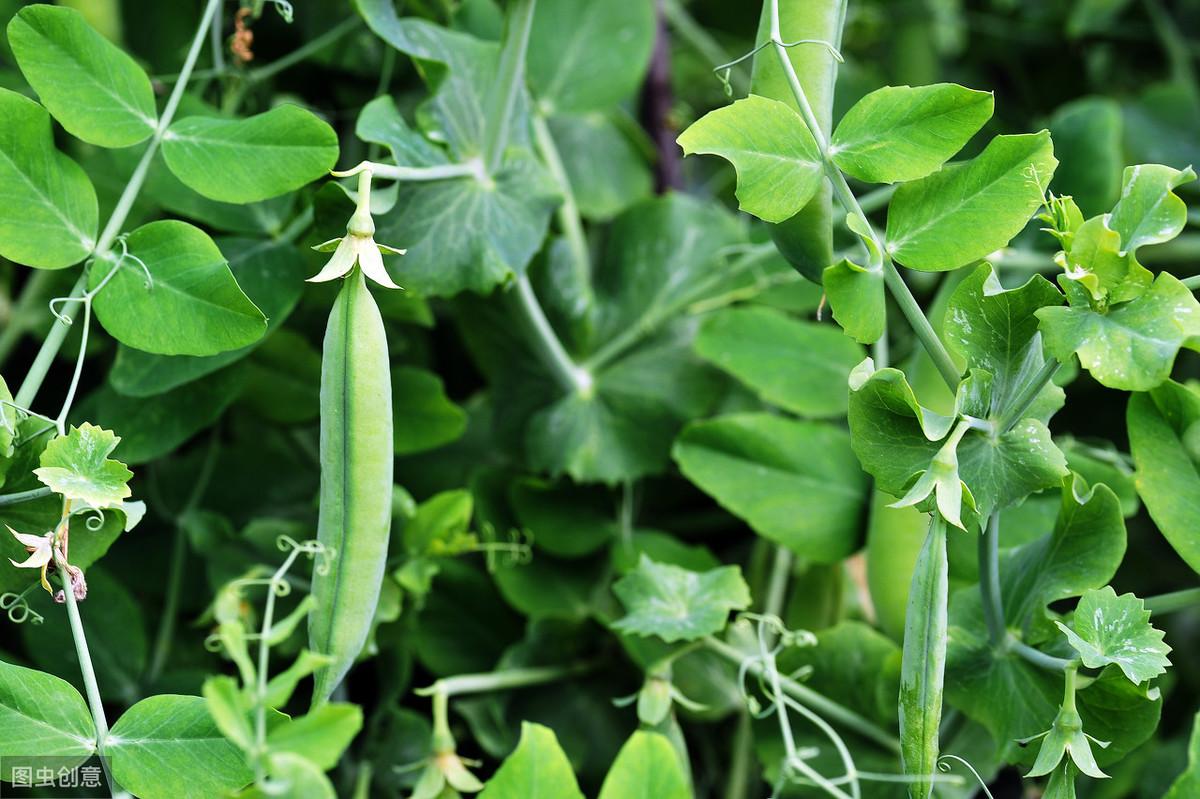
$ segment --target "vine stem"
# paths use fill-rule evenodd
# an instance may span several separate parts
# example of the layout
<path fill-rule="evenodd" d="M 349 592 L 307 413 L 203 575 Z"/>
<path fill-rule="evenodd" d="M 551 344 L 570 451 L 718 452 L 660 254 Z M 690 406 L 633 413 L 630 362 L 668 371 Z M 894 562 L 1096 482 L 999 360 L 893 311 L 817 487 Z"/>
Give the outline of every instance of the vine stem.
<path fill-rule="evenodd" d="M 209 27 L 222 5 L 223 0 L 209 0 L 176 83 L 168 99 L 147 147 L 118 200 L 105 226 L 93 251 L 94 256 L 106 255 L 120 232 L 146 179 L 155 154 L 172 121 L 184 94 L 187 84 L 206 39 Z M 18 391 L 15 402 L 24 407 L 30 408 L 69 330 L 70 322 L 61 317 L 55 321 Z M 80 301 L 85 294 L 88 280 L 86 270 L 80 275 L 69 296 L 69 300 Z"/>
<path fill-rule="evenodd" d="M 0 507 L 16 504 L 47 496 L 53 493 L 49 486 L 25 491 L 0 495 Z"/>
<path fill-rule="evenodd" d="M 1010 650 L 1034 665 L 1053 671 L 1062 671 L 1078 665 L 1076 661 L 1049 655 L 1010 637 L 1007 645 Z"/>
<path fill-rule="evenodd" d="M 255 710 L 255 751 L 257 755 L 255 765 L 256 779 L 259 783 L 266 776 L 262 756 L 266 751 L 266 717 L 268 686 L 268 672 L 270 648 L 270 631 L 273 625 L 275 605 L 278 587 L 285 582 L 285 576 L 302 551 L 294 546 L 288 556 L 267 583 L 267 592 L 259 641 L 257 672 L 257 686 Z"/>
<path fill-rule="evenodd" d="M 533 339 L 545 363 L 564 390 L 589 397 L 595 385 L 592 376 L 588 370 L 576 365 L 557 336 L 539 303 L 527 274 L 522 273 L 513 281 L 517 303 L 534 335 Z"/>
<path fill-rule="evenodd" d="M 999 513 L 993 513 L 989 517 L 978 542 L 978 561 L 983 610 L 991 644 L 995 647 L 999 646 L 1006 640 L 1007 632 L 999 579 Z"/>
<path fill-rule="evenodd" d="M 840 168 L 835 164 L 830 155 L 828 142 L 803 89 L 782 38 L 779 16 L 779 0 L 771 0 L 771 40 L 802 116 L 816 143 L 825 173 L 846 212 L 860 218 L 878 251 L 878 263 L 872 265 L 882 270 L 885 283 L 918 338 L 924 346 L 938 371 L 952 391 L 956 390 L 961 378 L 958 368 L 888 255 L 886 244 L 863 210 Z"/>
<path fill-rule="evenodd" d="M 495 86 L 499 91 L 493 91 L 487 119 L 484 153 L 488 173 L 493 175 L 501 165 L 508 140 L 508 129 L 511 116 L 524 81 L 526 53 L 537 0 L 516 0 L 511 6 L 505 44 L 501 54 Z"/>
<path fill-rule="evenodd" d="M 780 674 L 780 686 L 783 692 L 839 724 L 875 742 L 888 751 L 899 755 L 901 745 L 897 739 L 867 719 L 806 686 Z M 741 664 L 748 658 L 742 651 L 716 638 L 710 637 L 703 640 L 708 648 L 733 663 Z M 748 663 L 748 670 L 756 676 L 762 675 L 765 667 L 756 661 Z"/>
<path fill-rule="evenodd" d="M 764 606 L 764 613 L 768 615 L 777 616 L 781 615 L 786 597 L 787 586 L 793 563 L 793 556 L 791 550 L 784 546 L 777 545 L 768 584 Z"/>
<path fill-rule="evenodd" d="M 1182 590 L 1165 594 L 1148 597 L 1144 600 L 1145 609 L 1155 615 L 1161 615 L 1185 609 L 1200 604 L 1200 588 Z"/>
<path fill-rule="evenodd" d="M 420 696 L 447 697 L 513 689 L 550 683 L 587 673 L 595 669 L 598 664 L 594 662 L 581 662 L 562 666 L 517 668 L 487 673 L 458 675 L 440 679 L 425 688 L 414 689 L 414 693 Z"/>
<path fill-rule="evenodd" d="M 591 267 L 589 251 L 577 202 L 562 160 L 546 120 L 541 114 L 533 114 L 533 125 L 536 147 L 563 195 L 563 201 L 556 212 L 560 228 L 567 243 L 575 273 L 575 282 L 587 292 L 581 303 L 591 304 Z"/>
<path fill-rule="evenodd" d="M 1009 409 L 1001 418 L 997 428 L 1001 434 L 1006 433 L 1021 420 L 1028 409 L 1061 367 L 1061 363 L 1055 358 L 1051 357 L 1043 366 L 1021 389 L 1009 403 Z"/>

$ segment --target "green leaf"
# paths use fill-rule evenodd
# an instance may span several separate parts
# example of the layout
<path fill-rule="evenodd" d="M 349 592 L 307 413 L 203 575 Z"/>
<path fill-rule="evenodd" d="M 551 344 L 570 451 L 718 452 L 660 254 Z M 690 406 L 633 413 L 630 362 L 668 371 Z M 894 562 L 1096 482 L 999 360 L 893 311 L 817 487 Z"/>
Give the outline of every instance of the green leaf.
<path fill-rule="evenodd" d="M 271 730 L 267 737 L 267 748 L 274 753 L 284 752 L 298 755 L 324 770 L 332 769 L 337 765 L 346 749 L 362 727 L 362 709 L 357 705 L 333 702 L 321 705 L 303 716 L 282 722 Z"/>
<path fill-rule="evenodd" d="M 267 324 L 262 312 L 244 295 L 217 245 L 200 229 L 183 222 L 167 220 L 148 223 L 132 232 L 126 240 L 129 254 L 144 263 L 153 281 L 148 288 L 144 272 L 128 257 L 119 262 L 117 253 L 99 260 L 89 270 L 89 286 L 95 290 L 115 268 L 116 272 L 92 302 L 97 316 L 108 332 L 127 346 L 163 355 L 209 356 L 247 346 L 263 337 Z"/>
<path fill-rule="evenodd" d="M 533 479 L 514 480 L 509 492 L 509 498 L 519 526 L 530 533 L 537 548 L 560 557 L 577 557 L 594 552 L 618 536 L 618 524 L 613 515 L 613 498 L 611 493 L 595 487 L 577 486 L 565 481 L 555 483 Z"/>
<path fill-rule="evenodd" d="M 1170 664 L 1167 654 L 1172 650 L 1163 640 L 1165 634 L 1151 625 L 1149 611 L 1145 610 L 1143 601 L 1132 594 L 1117 595 L 1109 585 L 1101 589 L 1088 591 L 1081 598 L 1075 610 L 1070 626 L 1056 622 L 1080 657 L 1085 667 L 1099 669 L 1111 664 L 1118 666 L 1132 683 L 1142 683 L 1162 674 Z"/>
<path fill-rule="evenodd" d="M 846 112 L 833 134 L 830 150 L 834 161 L 844 172 L 862 181 L 873 183 L 894 183 L 922 178 L 936 171 L 966 144 L 992 116 L 994 101 L 992 93 L 975 91 L 950 82 L 925 86 L 883 87 L 865 96 Z"/>
<path fill-rule="evenodd" d="M 928 777 L 936 772 L 939 750 L 939 730 L 942 714 L 947 638 L 948 566 L 946 548 L 947 522 L 935 516 L 931 522 L 925 543 L 918 557 L 909 596 L 904 638 L 899 697 L 899 722 L 901 733 L 901 759 L 904 773 L 915 780 L 909 787 L 912 799 L 928 799 L 933 789 L 933 781 Z"/>
<path fill-rule="evenodd" d="M 861 510 L 866 497 L 867 482 L 851 451 L 849 435 L 837 428 L 816 422 L 799 422 L 765 414 L 735 414 L 695 423 L 686 428 L 677 441 L 673 453 L 684 475 L 737 516 L 746 520 L 757 533 L 819 563 L 834 563 L 847 556 L 858 548 Z M 820 459 L 809 456 L 816 451 L 823 455 Z"/>
<path fill-rule="evenodd" d="M 1110 388 L 1134 391 L 1145 391 L 1156 387 L 1169 377 L 1178 351 L 1194 336 L 1200 336 L 1200 304 L 1186 287 L 1170 274 L 1161 272 L 1146 293 L 1103 314 L 1086 307 L 1047 307 L 1036 311 L 1048 350 L 1061 361 L 1068 361 L 1074 354 L 1098 382 Z"/>
<path fill-rule="evenodd" d="M 655 732 L 639 731 L 633 734 L 621 749 L 602 785 L 598 799 L 691 799 L 692 793 L 678 757 L 668 738 Z"/>
<path fill-rule="evenodd" d="M 266 756 L 267 768 L 270 778 L 269 791 L 255 785 L 237 795 L 239 799 L 269 799 L 283 795 L 291 799 L 337 799 L 337 795 L 330 780 L 317 765 L 301 756 L 285 752 L 271 753 Z"/>
<path fill-rule="evenodd" d="M 251 751 L 255 745 L 253 732 L 250 719 L 251 703 L 234 678 L 226 675 L 218 675 L 207 678 L 204 682 L 202 690 L 208 712 L 222 733 L 244 751 Z"/>
<path fill-rule="evenodd" d="M 951 165 L 923 179 L 898 188 L 889 207 L 886 238 L 889 253 L 904 266 L 925 271 L 947 271 L 985 257 L 1004 246 L 1023 229 L 1040 204 L 1057 165 L 1048 131 L 1032 134 L 995 137 L 977 157 L 965 163 Z"/>
<path fill-rule="evenodd" d="M 270 336 L 289 316 L 302 295 L 306 268 L 298 250 L 293 246 L 242 238 L 224 238 L 217 241 L 219 249 L 228 257 L 230 269 L 246 296 L 267 317 L 267 328 L 263 337 L 244 347 L 211 356 L 157 355 L 122 345 L 118 349 L 108 381 L 116 391 L 129 397 L 148 397 L 166 392 L 206 376 L 246 357 Z"/>
<path fill-rule="evenodd" d="M 82 763 L 96 752 L 95 729 L 88 709 L 80 693 L 64 680 L 36 670 L 25 668 L 0 661 L 0 761 L 0 779 L 12 782 L 12 768 L 21 764 L 21 759 L 34 755 L 41 757 L 60 757 L 72 762 L 61 765 L 72 767 Z"/>
<path fill-rule="evenodd" d="M 656 29 L 656 20 L 653 8 L 643 3 L 596 3 L 589 0 L 546 0 L 536 5 L 527 53 L 527 77 L 541 110 L 548 114 L 594 110 L 620 103 L 638 90 L 650 60 Z"/>
<path fill-rule="evenodd" d="M 768 402 L 803 416 L 823 418 L 841 416 L 846 410 L 846 383 L 850 372 L 865 356 L 865 351 L 833 327 L 795 320 L 771 308 L 728 308 L 710 315 L 703 321 L 694 345 L 698 355 L 740 379 Z"/>
<path fill-rule="evenodd" d="M 815 140 L 799 114 L 783 102 L 752 95 L 728 106 L 712 111 L 693 124 L 677 139 L 685 154 L 703 153 L 721 156 L 733 164 L 737 173 L 737 197 L 741 209 L 768 222 L 780 223 L 796 215 L 814 196 L 823 178 L 823 168 Z"/>
<path fill-rule="evenodd" d="M 631 205 L 650 196 L 653 189 L 653 180 L 640 144 L 631 140 L 631 133 L 621 127 L 611 114 L 593 112 L 584 114 L 558 114 L 547 120 L 553 141 L 560 155 L 574 199 L 581 215 L 588 219 L 609 220 Z"/>
<path fill-rule="evenodd" d="M 46 107 L 69 133 L 87 142 L 106 147 L 127 147 L 145 140 L 153 133 L 157 125 L 154 93 L 148 76 L 131 57 L 92 28 L 77 10 L 38 4 L 23 8 L 7 25 L 8 39 L 21 70 Z"/>
<path fill-rule="evenodd" d="M 413 555 L 444 555 L 454 551 L 456 540 L 467 535 L 473 512 L 474 502 L 472 493 L 464 488 L 439 493 L 421 503 L 414 514 L 405 523 L 402 540 L 407 551 Z"/>
<path fill-rule="evenodd" d="M 40 465 L 34 472 L 43 483 L 68 500 L 81 501 L 98 508 L 105 508 L 119 503 L 131 494 L 127 484 L 133 474 L 124 464 L 108 458 L 121 439 L 112 432 L 85 422 L 78 427 L 72 427 L 66 435 L 61 435 L 52 440 L 41 454 Z"/>
<path fill-rule="evenodd" d="M 658 564 L 643 554 L 636 570 L 627 574 L 613 584 L 613 590 L 626 608 L 626 615 L 614 623 L 613 628 L 623 632 L 645 636 L 655 635 L 668 642 L 695 640 L 721 631 L 725 627 L 730 611 L 748 608 L 751 596 L 738 566 L 726 566 L 700 573 L 667 564 Z"/>
<path fill-rule="evenodd" d="M 491 576 L 459 559 L 445 558 L 438 561 L 439 572 L 420 612 L 418 625 L 413 635 L 414 654 L 420 664 L 437 676 L 473 672 L 481 672 L 493 669 L 504 651 L 521 637 L 525 621 L 512 611 L 497 591 Z M 462 614 L 463 606 L 474 608 L 471 614 Z M 463 640 L 470 640 L 473 644 L 469 648 L 462 645 Z"/>
<path fill-rule="evenodd" d="M 1126 168 L 1122 182 L 1121 196 L 1108 219 L 1108 226 L 1121 236 L 1122 251 L 1132 253 L 1142 246 L 1161 243 L 1175 238 L 1183 229 L 1187 221 L 1187 204 L 1171 191 L 1182 184 L 1196 180 L 1196 173 L 1189 167 L 1181 171 L 1158 164 L 1143 164 Z"/>
<path fill-rule="evenodd" d="M 823 284 L 835 321 L 842 327 L 846 334 L 862 344 L 871 344 L 879 340 L 885 331 L 886 311 L 886 300 L 882 270 L 869 270 L 844 258 L 837 263 L 824 269 Z"/>
<path fill-rule="evenodd" d="M 1188 748 L 1188 763 L 1186 769 L 1175 781 L 1163 799 L 1186 799 L 1200 792 L 1200 713 L 1197 714 L 1194 720 Z"/>
<path fill-rule="evenodd" d="M 503 564 L 494 569 L 493 577 L 502 596 L 516 609 L 530 619 L 560 619 L 570 621 L 583 621 L 591 615 L 595 602 L 593 598 L 604 585 L 606 564 L 603 559 L 575 560 L 564 560 L 538 553 L 527 563 Z"/>
<path fill-rule="evenodd" d="M 14 92 L 0 88 L 0 116 L 5 122 L 5 136 L 0 142 L 0 206 L 11 209 L 20 208 L 21 214 L 0 213 L 0 255 L 18 263 L 46 269 L 60 269 L 82 261 L 95 247 L 98 221 L 98 205 L 95 191 L 85 172 L 74 161 L 55 149 L 49 114 L 38 104 Z"/>
<path fill-rule="evenodd" d="M 553 731 L 539 724 L 522 722 L 520 741 L 515 751 L 507 757 L 479 795 L 480 799 L 583 799 L 583 794 L 579 790 L 571 764 L 562 750 Z"/>
<path fill-rule="evenodd" d="M 396 367 L 392 369 L 393 430 L 396 456 L 433 449 L 453 441 L 462 435 L 466 428 L 466 413 L 446 397 L 441 380 L 435 373 L 412 367 Z"/>
<path fill-rule="evenodd" d="M 144 699 L 127 710 L 112 727 L 106 746 L 114 777 L 122 787 L 143 799 L 171 799 L 179 796 L 180 785 L 186 785 L 191 793 L 201 796 L 218 796 L 239 789 L 254 778 L 243 753 L 220 732 L 209 713 L 203 697 L 162 694 Z"/>
<path fill-rule="evenodd" d="M 207 198 L 230 203 L 248 203 L 263 200 L 295 190 L 325 175 L 336 163 L 339 151 L 336 133 L 329 125 L 299 106 L 285 104 L 246 119 L 228 119 L 200 116 L 183 118 L 172 124 L 163 139 L 162 150 L 167 166 L 185 184 Z"/>
<path fill-rule="evenodd" d="M 1183 560 L 1196 572 L 1200 574 L 1200 538 L 1196 537 L 1195 520 L 1200 517 L 1200 472 L 1198 468 L 1197 433 L 1200 429 L 1200 396 L 1189 387 L 1170 380 L 1148 393 L 1131 395 L 1127 410 L 1127 424 L 1131 451 L 1136 467 L 1136 487 L 1157 527 Z"/>

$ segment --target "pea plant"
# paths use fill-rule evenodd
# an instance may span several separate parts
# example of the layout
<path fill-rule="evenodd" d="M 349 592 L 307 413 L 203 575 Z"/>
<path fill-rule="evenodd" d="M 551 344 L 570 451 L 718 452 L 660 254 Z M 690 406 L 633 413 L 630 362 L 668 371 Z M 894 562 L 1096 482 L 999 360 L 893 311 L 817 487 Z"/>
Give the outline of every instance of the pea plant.
<path fill-rule="evenodd" d="M 883 3 L 873 0 L 767 0 L 753 7 L 683 0 L 362 0 L 315 3 L 256 0 L 0 3 L 7 28 L 0 54 L 0 544 L 0 779 L 17 792 L 84 786 L 105 796 L 689 799 L 695 797 L 1182 799 L 1200 795 L 1196 668 L 1183 654 L 1198 644 L 1200 359 L 1194 155 L 1200 108 L 1189 12 L 1159 3 Z M 1048 30 L 1084 79 L 1050 86 L 1011 59 L 1041 57 Z"/>

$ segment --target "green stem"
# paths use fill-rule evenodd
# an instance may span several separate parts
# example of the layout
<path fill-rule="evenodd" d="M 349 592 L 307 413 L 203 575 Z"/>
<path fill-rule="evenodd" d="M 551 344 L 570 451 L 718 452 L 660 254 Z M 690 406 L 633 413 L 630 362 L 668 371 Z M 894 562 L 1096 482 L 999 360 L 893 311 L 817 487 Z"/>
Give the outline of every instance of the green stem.
<path fill-rule="evenodd" d="M 1160 595 L 1148 597 L 1144 601 L 1145 609 L 1155 615 L 1160 615 L 1174 612 L 1192 607 L 1200 604 L 1200 588 L 1187 589 Z"/>
<path fill-rule="evenodd" d="M 47 496 L 54 492 L 48 487 L 37 488 L 24 491 L 0 495 L 0 507 L 17 504 Z"/>
<path fill-rule="evenodd" d="M 1004 413 L 997 427 L 1001 434 L 1006 433 L 1020 421 L 1026 412 L 1057 372 L 1061 365 L 1059 361 L 1052 357 L 1044 363 L 1043 367 L 1031 378 L 1011 400 L 1008 411 Z"/>
<path fill-rule="evenodd" d="M 1194 291 L 1200 288 L 1200 275 L 1195 275 L 1193 276 L 1182 279 L 1181 282 L 1187 289 Z"/>
<path fill-rule="evenodd" d="M 557 211 L 558 222 L 569 249 L 575 274 L 575 284 L 586 291 L 586 304 L 591 306 L 591 270 L 590 257 L 581 217 L 569 179 L 558 150 L 544 116 L 536 113 L 533 117 L 533 128 L 537 147 L 542 159 L 558 185 L 564 199 Z"/>
<path fill-rule="evenodd" d="M 469 177 L 480 179 L 487 177 L 483 171 L 482 163 L 477 159 L 472 159 L 467 162 L 426 167 L 418 167 L 400 166 L 369 161 L 363 161 L 351 169 L 331 172 L 334 177 L 350 177 L 369 170 L 375 178 L 408 182 L 422 182 Z"/>
<path fill-rule="evenodd" d="M 540 305 L 527 275 L 522 273 L 514 281 L 517 304 L 533 334 L 533 341 L 544 363 L 565 391 L 588 396 L 593 389 L 593 378 L 587 370 L 575 364 L 558 338 Z"/>
<path fill-rule="evenodd" d="M 800 683 L 780 675 L 780 686 L 783 692 L 846 728 L 877 743 L 888 751 L 899 754 L 901 745 L 897 739 L 867 719 Z M 705 643 L 708 648 L 735 664 L 741 664 L 747 660 L 747 655 L 740 650 L 718 639 L 710 637 L 705 639 Z M 757 677 L 764 672 L 764 666 L 756 661 L 750 661 L 747 669 Z"/>
<path fill-rule="evenodd" d="M 487 673 L 458 675 L 440 679 L 425 688 L 416 689 L 414 693 L 421 696 L 446 697 L 514 689 L 551 683 L 581 675 L 595 669 L 598 664 L 591 662 L 581 662 L 562 666 L 516 668 Z"/>
<path fill-rule="evenodd" d="M 778 0 L 771 0 L 771 40 L 802 116 L 816 143 L 826 173 L 841 204 L 847 213 L 859 218 L 867 230 L 879 254 L 879 262 L 871 267 L 882 269 L 885 283 L 916 335 L 927 351 L 935 366 L 952 391 L 956 390 L 961 378 L 958 368 L 888 255 L 884 239 L 871 223 L 840 169 L 831 158 L 827 139 L 815 115 L 784 46 L 780 30 Z"/>
<path fill-rule="evenodd" d="M 999 576 L 999 513 L 993 513 L 988 519 L 983 532 L 978 541 L 978 565 L 983 611 L 992 647 L 998 647 L 1006 640 L 1007 634 Z"/>
<path fill-rule="evenodd" d="M 724 794 L 724 799 L 746 799 L 749 795 L 751 774 L 754 758 L 754 742 L 750 713 L 742 712 L 739 716 L 732 744 L 732 759 L 727 775 Z"/>
<path fill-rule="evenodd" d="M 264 757 L 266 750 L 266 718 L 268 687 L 270 643 L 270 632 L 273 624 L 277 587 L 285 582 L 285 576 L 302 550 L 294 547 L 285 560 L 274 573 L 267 585 L 267 592 L 259 641 L 255 711 L 255 766 L 258 782 L 265 778 Z"/>
<path fill-rule="evenodd" d="M 505 42 L 501 55 L 486 122 L 484 155 L 488 173 L 494 175 L 501 164 L 508 141 L 508 132 L 511 116 L 524 81 L 525 59 L 537 0 L 515 0 L 510 4 Z"/>
<path fill-rule="evenodd" d="M 1077 664 L 1077 661 L 1060 658 L 1046 654 L 1020 641 L 1010 638 L 1007 644 L 1007 648 L 1029 662 L 1042 668 L 1053 671 L 1060 671 L 1065 670 Z"/>
<path fill-rule="evenodd" d="M 793 554 L 789 548 L 779 545 L 776 549 L 766 593 L 764 604 L 764 614 L 774 616 L 781 616 L 785 601 L 788 581 L 791 574 L 793 562 Z"/>

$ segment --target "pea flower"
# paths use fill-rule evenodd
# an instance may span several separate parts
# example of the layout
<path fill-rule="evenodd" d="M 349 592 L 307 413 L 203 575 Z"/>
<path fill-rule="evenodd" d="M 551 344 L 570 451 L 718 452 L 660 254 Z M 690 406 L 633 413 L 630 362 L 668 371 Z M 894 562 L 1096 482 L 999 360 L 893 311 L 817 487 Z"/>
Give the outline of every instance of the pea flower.
<path fill-rule="evenodd" d="M 965 499 L 970 509 L 975 509 L 975 502 L 968 488 L 959 477 L 956 447 L 970 426 L 965 420 L 959 424 L 932 460 L 929 469 L 923 471 L 904 497 L 890 505 L 890 507 L 905 507 L 919 504 L 933 493 L 938 511 L 947 522 L 961 529 L 966 529 L 961 519 L 961 510 Z"/>
<path fill-rule="evenodd" d="M 53 532 L 40 535 L 23 534 L 8 526 L 8 530 L 27 550 L 29 557 L 24 561 L 19 563 L 11 558 L 10 562 L 17 568 L 35 568 L 40 569 L 41 577 L 41 583 L 47 592 L 53 593 L 47 578 L 47 570 L 53 559 L 53 540 L 54 536 Z"/>
<path fill-rule="evenodd" d="M 327 282 L 346 276 L 358 263 L 366 277 L 387 288 L 399 289 L 383 266 L 382 255 L 403 255 L 407 251 L 379 244 L 374 241 L 375 226 L 370 210 L 371 171 L 365 169 L 359 173 L 359 185 L 356 209 L 348 222 L 346 236 L 327 241 L 312 248 L 319 252 L 334 252 L 332 257 L 317 275 L 308 278 L 308 282 Z"/>
<path fill-rule="evenodd" d="M 1032 768 L 1026 776 L 1030 777 L 1043 776 L 1055 770 L 1067 755 L 1080 772 L 1094 778 L 1102 779 L 1109 777 L 1098 767 L 1091 748 L 1091 743 L 1107 749 L 1109 742 L 1099 740 L 1085 733 L 1082 728 L 1082 720 L 1077 710 L 1075 700 L 1075 668 L 1068 668 L 1065 673 L 1066 685 L 1064 700 L 1050 730 L 1017 742 L 1024 745 L 1040 738 L 1042 742 L 1038 755 Z"/>

